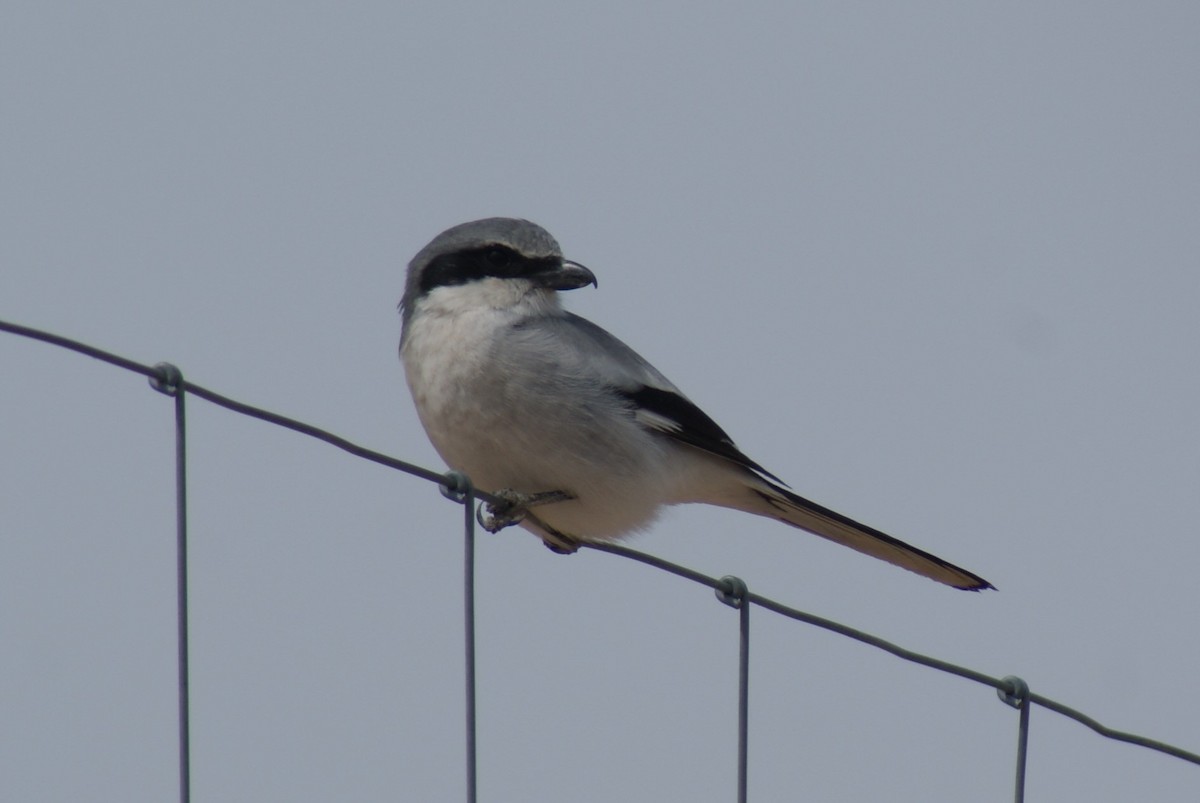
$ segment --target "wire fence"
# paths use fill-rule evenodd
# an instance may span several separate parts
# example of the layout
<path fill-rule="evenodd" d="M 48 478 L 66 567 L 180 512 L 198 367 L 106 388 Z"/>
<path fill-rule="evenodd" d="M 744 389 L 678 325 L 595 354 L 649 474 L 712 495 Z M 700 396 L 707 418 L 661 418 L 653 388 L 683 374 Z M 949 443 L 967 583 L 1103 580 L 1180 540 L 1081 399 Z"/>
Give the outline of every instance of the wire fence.
<path fill-rule="evenodd" d="M 186 397 L 191 395 L 231 411 L 316 438 L 353 455 L 440 485 L 445 496 L 464 506 L 464 610 L 466 799 L 471 803 L 477 798 L 476 749 L 474 547 L 477 502 L 502 503 L 496 497 L 474 488 L 467 477 L 456 472 L 440 473 L 390 456 L 349 441 L 321 428 L 223 396 L 186 380 L 178 368 L 168 363 L 147 365 L 59 335 L 0 320 L 0 331 L 61 347 L 147 377 L 152 387 L 174 400 L 177 546 L 178 730 L 179 801 L 189 803 L 191 797 L 188 624 Z M 630 559 L 713 589 L 718 600 L 739 611 L 739 669 L 738 688 L 737 801 L 744 803 L 747 798 L 749 637 L 751 608 L 755 606 L 878 648 L 901 659 L 994 688 L 1000 699 L 1018 711 L 1014 798 L 1019 803 L 1024 800 L 1030 705 L 1037 705 L 1080 723 L 1105 738 L 1157 751 L 1200 766 L 1200 754 L 1157 740 L 1107 727 L 1092 717 L 1062 703 L 1031 691 L 1023 679 L 1014 676 L 996 677 L 908 649 L 849 626 L 801 611 L 750 591 L 742 579 L 731 576 L 716 578 L 654 556 L 611 543 L 584 543 L 582 547 Z"/>

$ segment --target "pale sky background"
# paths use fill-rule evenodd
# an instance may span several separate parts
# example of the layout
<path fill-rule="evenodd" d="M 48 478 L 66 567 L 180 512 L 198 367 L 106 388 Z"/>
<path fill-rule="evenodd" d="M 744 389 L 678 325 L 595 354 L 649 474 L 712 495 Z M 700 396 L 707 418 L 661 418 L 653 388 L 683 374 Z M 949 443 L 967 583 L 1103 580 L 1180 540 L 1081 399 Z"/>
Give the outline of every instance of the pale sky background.
<path fill-rule="evenodd" d="M 769 521 L 711 508 L 676 509 L 632 546 L 714 575 L 738 574 L 758 593 L 994 675 L 1011 674 L 1110 725 L 1200 750 L 1198 595 L 1200 496 L 1200 4 L 1190 3 L 577 3 L 4 3 L 0 15 L 0 317 L 87 341 L 143 362 L 174 361 L 192 381 L 441 471 L 411 406 L 396 353 L 405 262 L 442 228 L 481 216 L 522 215 L 545 225 L 601 282 L 566 302 L 640 350 L 722 424 L 746 452 L 809 497 L 985 575 L 1000 592 L 960 593 Z M 195 801 L 444 801 L 464 796 L 460 512 L 431 486 L 301 436 L 190 401 L 193 777 Z M 0 436 L 0 800 L 162 801 L 176 796 L 172 404 L 138 377 L 58 349 L 0 335 L 4 419 Z M 485 801 L 731 801 L 735 782 L 737 616 L 702 588 L 606 554 L 554 555 L 521 530 L 479 540 L 479 786 Z M 1011 799 L 1017 716 L 989 690 L 756 609 L 752 617 L 751 800 L 998 801 Z M 1101 737 L 1035 707 L 1030 741 L 1029 800 L 1189 801 L 1200 798 L 1200 767 Z"/>

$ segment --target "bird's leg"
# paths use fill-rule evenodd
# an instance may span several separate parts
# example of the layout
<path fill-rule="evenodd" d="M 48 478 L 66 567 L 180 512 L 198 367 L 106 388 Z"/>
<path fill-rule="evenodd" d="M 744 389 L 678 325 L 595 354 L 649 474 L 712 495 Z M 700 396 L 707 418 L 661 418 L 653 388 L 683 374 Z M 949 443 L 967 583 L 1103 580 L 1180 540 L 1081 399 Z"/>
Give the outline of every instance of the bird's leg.
<path fill-rule="evenodd" d="M 504 528 L 518 523 L 523 520 L 532 507 L 572 500 L 575 496 L 565 491 L 548 491 L 533 493 L 522 493 L 508 488 L 493 493 L 501 501 L 495 504 L 489 503 L 482 504 L 477 512 L 477 520 L 484 529 L 493 534 Z"/>

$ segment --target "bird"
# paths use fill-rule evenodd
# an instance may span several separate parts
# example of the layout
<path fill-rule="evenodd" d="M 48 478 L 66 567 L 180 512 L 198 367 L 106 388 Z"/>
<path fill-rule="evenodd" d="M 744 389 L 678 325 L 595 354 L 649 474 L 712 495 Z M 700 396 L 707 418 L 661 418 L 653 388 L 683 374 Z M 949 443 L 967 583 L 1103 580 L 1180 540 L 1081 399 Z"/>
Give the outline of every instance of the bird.
<path fill-rule="evenodd" d="M 699 502 L 775 519 L 957 589 L 977 591 L 995 587 L 976 574 L 803 497 L 741 451 L 727 433 L 647 360 L 600 326 L 563 308 L 560 293 L 598 284 L 593 271 L 567 258 L 549 231 L 523 218 L 493 217 L 455 225 L 434 237 L 409 263 L 399 309 L 402 317 L 400 355 L 417 414 L 434 448 L 450 468 L 467 475 L 475 487 L 500 498 L 483 523 L 493 530 L 514 522 L 537 535 L 556 552 L 572 552 L 582 543 L 611 541 L 648 528 L 666 506 Z"/>

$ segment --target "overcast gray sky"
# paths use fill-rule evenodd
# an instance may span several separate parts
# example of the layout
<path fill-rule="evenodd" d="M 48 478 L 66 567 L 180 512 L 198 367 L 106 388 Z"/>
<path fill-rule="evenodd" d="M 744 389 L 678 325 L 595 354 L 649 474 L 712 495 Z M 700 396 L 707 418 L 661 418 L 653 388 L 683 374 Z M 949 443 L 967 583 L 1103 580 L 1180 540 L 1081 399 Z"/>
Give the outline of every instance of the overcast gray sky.
<path fill-rule="evenodd" d="M 513 214 L 541 222 L 601 283 L 569 295 L 568 305 L 633 344 L 724 426 L 747 453 L 810 497 L 983 574 L 999 592 L 962 594 L 766 520 L 709 508 L 677 509 L 631 545 L 713 575 L 738 574 L 758 593 L 998 676 L 1009 674 L 1112 725 L 1200 750 L 1200 648 L 1196 638 L 1200 503 L 1200 270 L 1200 6 L 1193 3 L 627 3 L 4 3 L 0 18 L 0 317 L 84 340 L 144 362 L 174 361 L 192 381 L 439 470 L 407 395 L 396 353 L 404 263 L 439 230 L 476 217 Z M 199 801 L 456 800 L 463 795 L 460 511 L 428 484 L 193 399 L 190 412 L 194 796 Z M 176 793 L 172 405 L 138 377 L 44 345 L 0 335 L 4 418 L 0 448 L 0 798 L 17 801 L 168 800 Z M 520 530 L 479 540 L 479 772 L 481 801 L 730 801 L 735 779 L 736 615 L 702 588 L 598 552 L 558 557 Z M 750 795 L 753 800 L 1007 800 L 1011 794 L 1016 716 L 988 690 L 758 610 L 753 612 Z M 1032 711 L 1029 799 L 1196 801 L 1200 767 L 1104 739 L 1043 709 Z"/>

